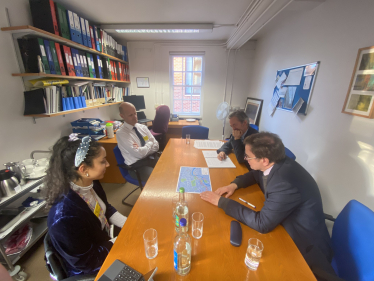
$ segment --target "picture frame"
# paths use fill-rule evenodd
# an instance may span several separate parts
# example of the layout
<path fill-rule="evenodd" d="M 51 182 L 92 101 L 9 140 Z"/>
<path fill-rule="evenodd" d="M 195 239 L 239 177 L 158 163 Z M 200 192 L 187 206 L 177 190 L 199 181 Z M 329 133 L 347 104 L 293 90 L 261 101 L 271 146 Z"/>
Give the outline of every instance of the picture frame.
<path fill-rule="evenodd" d="M 349 86 L 345 101 L 343 106 L 342 113 L 348 114 L 361 117 L 373 119 L 374 117 L 374 46 L 370 46 L 372 47 L 359 48 L 355 64 Z"/>
<path fill-rule="evenodd" d="M 259 126 L 260 119 L 262 108 L 263 101 L 264 100 L 255 98 L 247 97 L 247 98 L 244 111 L 248 117 L 250 122 L 250 124 L 254 124 L 258 126 Z"/>
<path fill-rule="evenodd" d="M 136 78 L 137 84 L 137 88 L 149 88 L 150 86 L 149 81 L 149 77 L 138 77 Z"/>

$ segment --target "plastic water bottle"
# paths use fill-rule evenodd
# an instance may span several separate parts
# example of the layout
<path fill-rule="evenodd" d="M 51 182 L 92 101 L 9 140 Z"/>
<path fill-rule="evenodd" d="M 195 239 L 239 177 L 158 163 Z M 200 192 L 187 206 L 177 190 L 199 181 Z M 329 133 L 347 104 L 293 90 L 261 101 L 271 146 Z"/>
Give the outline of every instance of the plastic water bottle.
<path fill-rule="evenodd" d="M 179 232 L 179 231 L 183 232 L 187 232 L 188 230 L 188 224 L 189 218 L 188 220 L 189 214 L 187 203 L 185 200 L 185 191 L 183 187 L 182 186 L 179 190 L 179 202 L 177 202 L 175 212 L 175 223 L 176 231 Z M 181 226 L 180 223 L 180 221 L 183 217 L 186 221 L 186 222 L 185 226 Z"/>
<path fill-rule="evenodd" d="M 177 273 L 178 274 L 182 276 L 186 275 L 190 272 L 191 266 L 191 239 L 188 233 L 180 231 L 177 235 L 174 240 L 174 267 Z M 180 223 L 181 227 L 185 227 L 187 222 L 185 218 L 181 218 Z"/>
<path fill-rule="evenodd" d="M 107 137 L 110 138 L 114 138 L 114 134 L 113 125 L 112 123 L 106 123 Z"/>

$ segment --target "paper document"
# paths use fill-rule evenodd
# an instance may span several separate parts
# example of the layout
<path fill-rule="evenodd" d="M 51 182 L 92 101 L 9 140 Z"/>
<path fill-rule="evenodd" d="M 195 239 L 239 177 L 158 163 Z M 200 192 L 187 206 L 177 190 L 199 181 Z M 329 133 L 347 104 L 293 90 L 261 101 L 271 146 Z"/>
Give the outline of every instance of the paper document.
<path fill-rule="evenodd" d="M 283 72 L 279 79 L 278 79 L 276 83 L 276 86 L 279 90 L 281 87 L 283 82 L 287 79 L 287 75 Z"/>
<path fill-rule="evenodd" d="M 317 63 L 312 63 L 314 64 L 307 65 L 305 69 L 304 76 L 307 76 L 315 74 L 316 69 L 317 65 Z"/>
<path fill-rule="evenodd" d="M 290 70 L 289 74 L 286 81 L 285 81 L 283 85 L 300 85 L 301 77 L 302 77 L 304 68 L 302 67 L 299 68 Z"/>
<path fill-rule="evenodd" d="M 272 97 L 271 101 L 268 106 L 268 114 L 271 116 L 274 112 L 278 103 L 278 102 L 280 98 L 278 92 L 278 90 L 276 90 Z"/>
<path fill-rule="evenodd" d="M 300 97 L 297 103 L 296 103 L 292 110 L 295 115 L 297 115 L 297 114 L 301 108 L 304 102 L 305 101 L 301 98 Z"/>
<path fill-rule="evenodd" d="M 185 189 L 185 193 L 200 193 L 206 191 L 212 191 L 209 170 L 208 168 L 194 167 L 181 167 L 178 180 L 176 191 L 179 192 L 179 188 L 183 187 Z"/>
<path fill-rule="evenodd" d="M 287 93 L 288 87 L 282 87 L 279 91 L 279 97 L 281 98 L 285 97 L 286 93 Z"/>
<path fill-rule="evenodd" d="M 209 168 L 236 168 L 236 167 L 229 157 L 225 157 L 227 158 L 223 160 L 222 161 L 217 158 L 217 152 L 215 151 L 202 151 L 205 158 L 207 164 Z"/>
<path fill-rule="evenodd" d="M 288 87 L 288 89 L 283 106 L 283 107 L 288 109 L 292 109 L 293 102 L 296 90 L 297 87 Z"/>
<path fill-rule="evenodd" d="M 203 140 L 195 140 L 194 143 L 194 147 L 198 149 L 220 149 L 223 144 L 223 142 L 216 140 L 217 141 Z"/>
<path fill-rule="evenodd" d="M 308 90 L 310 87 L 311 81 L 313 76 L 306 76 L 304 82 L 303 88 L 304 90 Z"/>

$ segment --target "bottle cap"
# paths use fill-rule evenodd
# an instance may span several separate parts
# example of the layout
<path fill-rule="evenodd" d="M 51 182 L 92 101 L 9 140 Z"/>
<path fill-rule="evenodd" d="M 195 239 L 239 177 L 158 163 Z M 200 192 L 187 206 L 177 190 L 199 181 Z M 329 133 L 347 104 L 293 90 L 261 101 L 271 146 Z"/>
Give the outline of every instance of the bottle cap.
<path fill-rule="evenodd" d="M 181 218 L 180 221 L 180 225 L 181 227 L 185 227 L 187 223 L 186 219 L 185 218 Z"/>
<path fill-rule="evenodd" d="M 182 187 L 180 187 L 179 190 L 180 193 L 184 193 L 185 191 L 186 190 Z"/>
<path fill-rule="evenodd" d="M 106 123 L 106 125 L 107 127 L 112 126 L 114 125 L 111 123 Z"/>

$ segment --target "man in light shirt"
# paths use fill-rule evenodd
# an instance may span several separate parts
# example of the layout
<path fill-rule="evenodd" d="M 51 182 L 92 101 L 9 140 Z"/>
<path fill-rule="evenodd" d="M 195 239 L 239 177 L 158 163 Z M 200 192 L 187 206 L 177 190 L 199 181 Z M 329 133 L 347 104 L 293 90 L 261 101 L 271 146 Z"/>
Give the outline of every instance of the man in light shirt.
<path fill-rule="evenodd" d="M 333 255 L 328 231 L 325 222 L 321 197 L 317 184 L 311 175 L 299 164 L 285 155 L 285 149 L 281 140 L 277 135 L 266 132 L 251 135 L 244 140 L 245 150 L 245 158 L 252 170 L 245 174 L 238 177 L 228 185 L 219 188 L 214 192 L 201 192 L 201 198 L 224 210 L 226 214 L 261 233 L 268 233 L 279 225 L 283 226 L 295 243 L 301 253 L 312 270 L 317 268 L 334 275 L 334 271 L 330 265 Z M 248 188 L 257 183 L 264 194 L 265 200 L 264 205 L 261 210 L 249 207 L 229 198 L 238 188 Z M 250 193 L 246 195 L 242 195 L 243 199 L 253 204 Z M 225 198 L 220 196 L 226 194 Z"/>
<path fill-rule="evenodd" d="M 158 156 L 155 154 L 159 149 L 159 145 L 157 141 L 153 136 L 146 126 L 139 124 L 135 107 L 130 103 L 124 102 L 119 107 L 120 116 L 124 120 L 124 124 L 117 131 L 117 136 L 118 146 L 125 160 L 125 164 L 137 169 L 139 171 L 142 181 L 147 181 L 153 170 L 158 160 Z M 137 179 L 136 175 L 133 171 L 129 171 L 130 175 L 135 179 Z"/>

